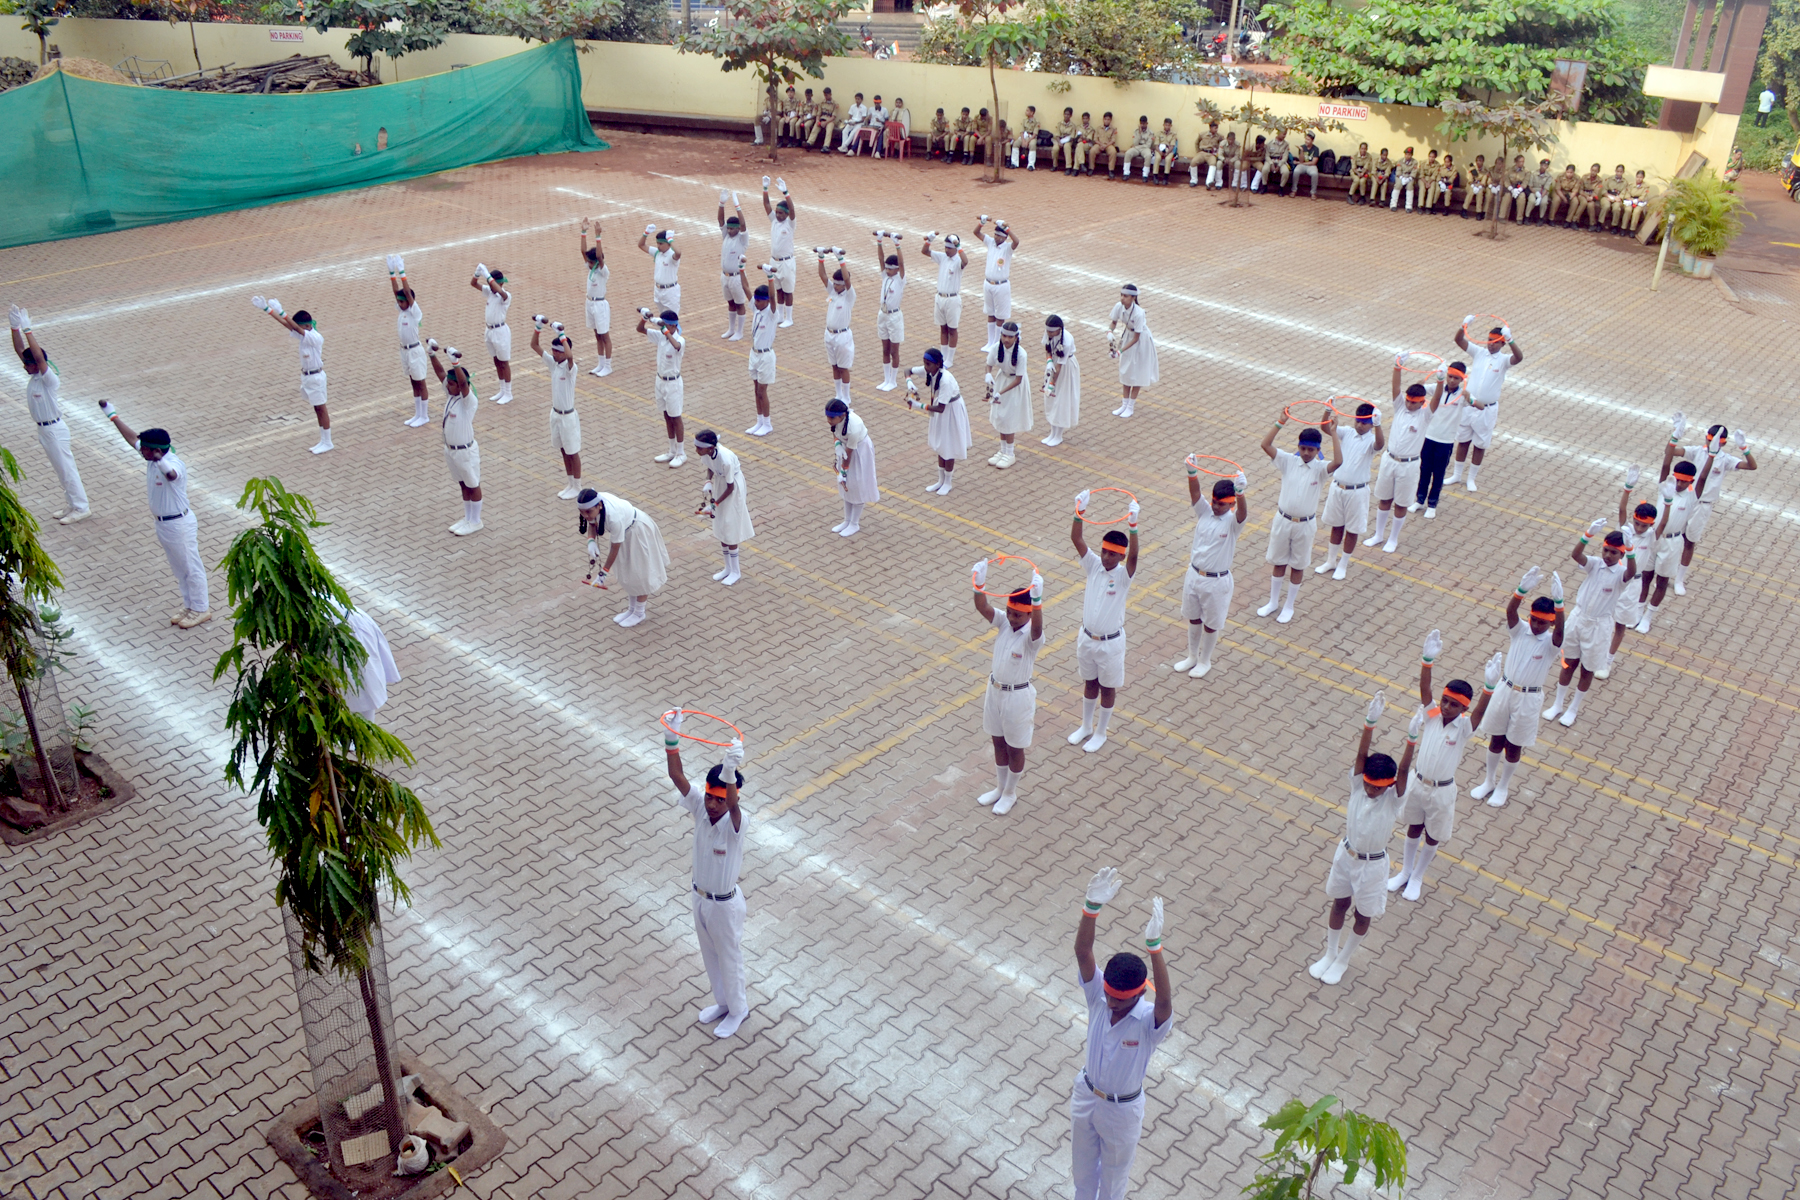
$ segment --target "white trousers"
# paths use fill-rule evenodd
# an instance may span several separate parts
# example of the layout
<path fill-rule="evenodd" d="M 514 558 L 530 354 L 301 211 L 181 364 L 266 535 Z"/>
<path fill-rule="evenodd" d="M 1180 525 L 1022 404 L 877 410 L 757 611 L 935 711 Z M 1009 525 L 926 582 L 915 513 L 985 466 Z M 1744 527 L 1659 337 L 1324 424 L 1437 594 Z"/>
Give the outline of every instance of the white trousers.
<path fill-rule="evenodd" d="M 1123 1104 L 1102 1099 L 1084 1085 L 1083 1073 L 1077 1072 L 1070 1103 L 1073 1139 L 1073 1176 L 1075 1200 L 1123 1200 L 1128 1187 L 1131 1164 L 1142 1132 L 1145 1103 L 1143 1095 Z"/>
<path fill-rule="evenodd" d="M 746 905 L 743 889 L 738 887 L 729 901 L 713 901 L 696 892 L 691 893 L 696 933 L 715 1003 L 725 1006 L 729 1012 L 741 1015 L 748 1011 L 744 966 L 741 943 L 746 914 Z"/>
<path fill-rule="evenodd" d="M 181 518 L 167 521 L 155 521 L 156 534 L 182 592 L 185 608 L 195 612 L 209 611 L 208 588 L 206 570 L 197 545 L 197 518 L 190 512 Z"/>
<path fill-rule="evenodd" d="M 62 485 L 69 510 L 85 510 L 89 508 L 89 502 L 70 449 L 70 436 L 66 422 L 59 420 L 54 424 L 37 426 L 40 445 Z"/>

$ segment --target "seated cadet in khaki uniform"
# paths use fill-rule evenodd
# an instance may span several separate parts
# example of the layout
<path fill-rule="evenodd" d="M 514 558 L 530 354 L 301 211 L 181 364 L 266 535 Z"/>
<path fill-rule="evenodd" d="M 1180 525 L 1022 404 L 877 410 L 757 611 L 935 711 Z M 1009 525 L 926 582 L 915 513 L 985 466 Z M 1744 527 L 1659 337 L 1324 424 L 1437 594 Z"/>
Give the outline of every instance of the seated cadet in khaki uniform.
<path fill-rule="evenodd" d="M 1502 158 L 1498 158 L 1489 166 L 1486 175 L 1486 190 L 1485 205 L 1487 217 L 1495 217 L 1499 210 L 1500 199 L 1505 189 L 1505 182 L 1508 168 Z M 1480 220 L 1482 214 L 1477 214 Z"/>
<path fill-rule="evenodd" d="M 1635 180 L 1627 189 L 1622 202 L 1623 214 L 1619 230 L 1620 236 L 1631 236 L 1637 233 L 1645 214 L 1650 191 L 1645 179 L 1645 172 L 1640 170 L 1635 173 Z"/>
<path fill-rule="evenodd" d="M 1511 217 L 1518 223 L 1523 223 L 1528 175 L 1523 156 L 1517 154 L 1504 175 L 1502 183 L 1503 191 L 1498 195 L 1495 211 L 1495 220 L 1506 220 Z"/>
<path fill-rule="evenodd" d="M 1293 184 L 1293 194 L 1297 195 L 1301 179 L 1308 178 L 1310 185 L 1310 197 L 1316 201 L 1318 184 L 1320 151 L 1316 143 L 1316 135 L 1308 131 L 1298 152 L 1299 163 L 1294 169 Z"/>
<path fill-rule="evenodd" d="M 1412 211 L 1414 203 L 1414 192 L 1418 167 L 1413 148 L 1409 146 L 1403 149 L 1402 156 L 1393 169 L 1392 180 L 1392 192 L 1389 206 L 1391 210 L 1398 209 L 1403 194 L 1405 199 L 1405 211 Z"/>
<path fill-rule="evenodd" d="M 1156 137 L 1156 157 L 1154 163 L 1154 177 L 1157 184 L 1165 186 L 1170 182 L 1170 170 L 1179 160 L 1179 148 L 1177 136 L 1174 131 L 1172 119 L 1166 117 Z"/>
<path fill-rule="evenodd" d="M 1066 175 L 1073 175 L 1077 166 L 1076 157 L 1077 148 L 1076 137 L 1078 127 L 1073 118 L 1073 108 L 1065 107 L 1061 119 L 1053 130 L 1054 143 L 1052 149 L 1052 169 L 1062 169 Z"/>
<path fill-rule="evenodd" d="M 1453 154 L 1447 153 L 1443 155 L 1433 187 L 1432 207 L 1426 211 L 1447 215 L 1454 200 L 1454 192 L 1458 182 L 1458 171 Z"/>
<path fill-rule="evenodd" d="M 1079 124 L 1073 127 L 1069 147 L 1071 165 L 1067 172 L 1071 176 L 1088 171 L 1088 159 L 1098 132 L 1092 124 L 1091 113 L 1084 112 Z"/>
<path fill-rule="evenodd" d="M 1378 157 L 1371 169 L 1371 180 L 1372 202 L 1378 206 L 1387 201 L 1394 173 L 1395 165 L 1389 154 L 1388 148 L 1383 147 L 1379 152 Z"/>
<path fill-rule="evenodd" d="M 1109 181 L 1116 178 L 1113 173 L 1120 156 L 1119 131 L 1113 123 L 1113 113 L 1107 112 L 1103 114 L 1102 124 L 1084 158 L 1085 169 L 1088 174 L 1092 174 L 1092 167 L 1103 153 L 1107 159 L 1107 177 Z"/>
<path fill-rule="evenodd" d="M 975 124 L 968 107 L 964 106 L 952 126 L 951 157 L 960 156 L 959 162 L 970 163 L 975 136 Z"/>
<path fill-rule="evenodd" d="M 811 133 L 813 126 L 817 119 L 818 105 L 811 88 L 806 88 L 804 95 L 804 100 L 800 107 L 798 119 L 793 136 L 793 143 L 797 146 L 804 146 Z"/>
<path fill-rule="evenodd" d="M 802 111 L 801 104 L 794 87 L 790 85 L 786 88 L 780 107 L 778 129 L 779 144 L 784 147 L 790 145 L 798 138 Z"/>
<path fill-rule="evenodd" d="M 1611 229 L 1616 228 L 1623 213 L 1623 199 L 1630 185 L 1625 176 L 1625 164 L 1619 164 L 1612 175 L 1604 179 L 1599 215 L 1599 224 L 1604 228 Z"/>
<path fill-rule="evenodd" d="M 1570 163 L 1554 182 L 1547 223 L 1556 224 L 1560 220 L 1564 227 L 1572 227 L 1572 218 L 1578 202 L 1580 183 L 1574 164 Z"/>
<path fill-rule="evenodd" d="M 1601 164 L 1596 162 L 1580 181 L 1577 192 L 1578 201 L 1571 213 L 1570 221 L 1571 227 L 1580 228 L 1584 218 L 1597 227 L 1598 208 L 1604 185 Z"/>
<path fill-rule="evenodd" d="M 816 142 L 819 153 L 830 153 L 833 148 L 832 139 L 838 123 L 838 109 L 830 87 L 825 87 L 805 147 L 811 150 Z"/>
<path fill-rule="evenodd" d="M 945 110 L 940 107 L 931 121 L 927 132 L 928 144 L 927 155 L 928 159 L 942 153 L 947 162 L 951 154 L 952 128 L 945 115 Z"/>
<path fill-rule="evenodd" d="M 1035 171 L 1039 136 L 1041 126 L 1036 114 L 1035 106 L 1028 106 L 1016 136 L 1011 139 L 1010 167 L 1019 168 L 1022 152 L 1025 158 L 1025 166 L 1028 171 Z"/>
<path fill-rule="evenodd" d="M 1425 160 L 1420 164 L 1416 173 L 1417 201 L 1416 211 L 1423 213 L 1428 212 L 1435 197 L 1436 185 L 1442 171 L 1438 151 L 1430 149 Z"/>
<path fill-rule="evenodd" d="M 971 161 L 978 164 L 985 162 L 988 145 L 991 136 L 989 111 L 984 107 L 977 112 L 972 125 L 972 142 Z M 1004 130 L 1004 123 L 1000 123 L 1000 128 Z"/>
<path fill-rule="evenodd" d="M 1351 183 L 1347 199 L 1350 204 L 1367 204 L 1371 197 L 1372 171 L 1373 159 L 1369 152 L 1368 142 L 1359 143 L 1358 153 L 1351 159 Z"/>
<path fill-rule="evenodd" d="M 1154 155 L 1154 136 L 1149 127 L 1147 115 L 1141 115 L 1131 143 L 1124 156 L 1124 178 L 1128 181 L 1132 174 L 1134 160 L 1141 160 L 1143 176 L 1148 181 Z"/>
<path fill-rule="evenodd" d="M 1477 154 L 1472 165 L 1463 171 L 1463 182 L 1465 193 L 1461 216 L 1465 219 L 1474 216 L 1479 217 L 1485 213 L 1487 171 L 1485 165 L 1485 155 Z"/>
<path fill-rule="evenodd" d="M 1224 142 L 1220 144 L 1219 154 L 1221 179 L 1230 182 L 1235 186 L 1242 186 L 1236 183 L 1241 171 L 1243 151 L 1237 140 L 1235 131 L 1228 131 Z"/>
<path fill-rule="evenodd" d="M 1240 171 L 1241 188 L 1255 192 L 1260 190 L 1264 176 L 1264 169 L 1267 159 L 1267 138 L 1263 135 L 1257 135 L 1253 144 L 1246 146 Z"/>
<path fill-rule="evenodd" d="M 1539 224 L 1544 222 L 1546 210 L 1549 203 L 1554 182 L 1554 176 L 1550 168 L 1552 161 L 1548 158 L 1542 158 L 1536 171 L 1527 176 L 1526 187 L 1525 224 Z"/>
<path fill-rule="evenodd" d="M 1264 190 L 1279 193 L 1285 192 L 1291 175 L 1290 160 L 1291 150 L 1285 130 L 1279 130 L 1266 147 L 1264 171 L 1265 179 Z"/>
<path fill-rule="evenodd" d="M 1194 154 L 1190 162 L 1190 187 L 1200 186 L 1200 173 L 1203 168 L 1206 172 L 1204 183 L 1211 190 L 1225 185 L 1218 167 L 1219 148 L 1223 140 L 1218 130 L 1218 122 L 1209 122 L 1207 130 L 1196 137 Z"/>

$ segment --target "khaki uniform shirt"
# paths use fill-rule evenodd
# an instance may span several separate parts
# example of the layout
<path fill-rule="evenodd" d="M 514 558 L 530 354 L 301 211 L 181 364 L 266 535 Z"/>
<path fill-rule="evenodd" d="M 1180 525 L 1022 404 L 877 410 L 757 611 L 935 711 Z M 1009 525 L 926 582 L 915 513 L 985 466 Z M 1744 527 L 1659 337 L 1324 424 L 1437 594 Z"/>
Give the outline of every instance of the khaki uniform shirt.
<path fill-rule="evenodd" d="M 1604 181 L 1600 175 L 1591 172 L 1587 175 L 1582 177 L 1579 193 L 1585 196 L 1591 201 L 1598 201 L 1603 191 Z"/>
<path fill-rule="evenodd" d="M 1020 138 L 1028 138 L 1035 139 L 1041 128 L 1039 120 L 1034 117 L 1027 117 L 1022 120 L 1019 134 Z"/>
<path fill-rule="evenodd" d="M 1266 159 L 1271 168 L 1278 169 L 1287 163 L 1290 152 L 1290 146 L 1285 138 L 1277 138 L 1266 145 Z"/>
<path fill-rule="evenodd" d="M 1116 126 L 1104 125 L 1094 131 L 1093 143 L 1097 149 L 1118 148 L 1118 130 Z"/>
<path fill-rule="evenodd" d="M 946 118 L 940 117 L 934 117 L 929 128 L 929 135 L 932 140 L 948 140 L 951 130 L 950 122 Z"/>
<path fill-rule="evenodd" d="M 953 125 L 953 132 L 958 135 L 972 135 L 978 133 L 978 127 L 974 117 L 964 117 L 958 116 Z"/>
<path fill-rule="evenodd" d="M 1153 149 L 1155 138 L 1154 133 L 1146 128 L 1140 128 L 1133 134 L 1132 149 L 1143 149 L 1148 150 Z"/>
<path fill-rule="evenodd" d="M 1616 174 L 1604 180 L 1604 191 L 1607 196 L 1615 199 L 1622 197 L 1631 184 L 1623 175 Z"/>
<path fill-rule="evenodd" d="M 1224 138 L 1217 131 L 1209 129 L 1197 135 L 1195 143 L 1196 156 L 1208 160 L 1216 157 Z"/>
<path fill-rule="evenodd" d="M 1369 176 L 1374 160 L 1368 153 L 1360 153 L 1352 157 L 1352 176 L 1358 178 L 1365 178 Z"/>
<path fill-rule="evenodd" d="M 1054 135 L 1059 145 L 1063 144 L 1066 138 L 1068 144 L 1073 145 L 1079 128 L 1074 121 L 1062 121 L 1055 126 Z"/>

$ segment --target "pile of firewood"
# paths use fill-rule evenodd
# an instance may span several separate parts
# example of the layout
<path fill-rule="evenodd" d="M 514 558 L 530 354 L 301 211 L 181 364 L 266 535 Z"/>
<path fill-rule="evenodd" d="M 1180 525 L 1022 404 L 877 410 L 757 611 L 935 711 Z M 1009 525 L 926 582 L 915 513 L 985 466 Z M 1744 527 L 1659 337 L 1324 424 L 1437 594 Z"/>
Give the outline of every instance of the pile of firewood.
<path fill-rule="evenodd" d="M 379 83 L 379 79 L 339 66 L 326 55 L 304 56 L 297 55 L 276 63 L 240 68 L 232 66 L 170 81 L 160 86 L 173 89 L 238 94 L 321 92 L 369 86 Z"/>
<path fill-rule="evenodd" d="M 21 58 L 8 56 L 0 58 L 0 90 L 6 90 L 32 81 L 37 70 L 37 64 Z"/>

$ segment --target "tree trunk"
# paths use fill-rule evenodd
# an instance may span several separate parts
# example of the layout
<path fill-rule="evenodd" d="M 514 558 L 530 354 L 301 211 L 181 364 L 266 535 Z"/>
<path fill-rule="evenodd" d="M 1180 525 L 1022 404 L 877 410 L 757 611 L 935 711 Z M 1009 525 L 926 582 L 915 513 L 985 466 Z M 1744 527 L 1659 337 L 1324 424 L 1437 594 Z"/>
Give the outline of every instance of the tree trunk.
<path fill-rule="evenodd" d="M 358 975 L 359 986 L 372 1039 L 378 1073 L 382 1088 L 383 1119 L 389 1135 L 390 1153 L 398 1154 L 405 1135 L 395 1077 L 375 990 L 369 970 L 365 968 Z"/>
<path fill-rule="evenodd" d="M 190 40 L 197 69 L 203 72 L 204 68 L 199 55 L 193 21 L 191 17 L 188 22 L 190 33 Z"/>
<path fill-rule="evenodd" d="M 16 686 L 22 712 L 41 776 L 45 793 L 46 807 L 53 811 L 62 811 L 65 806 L 47 754 L 43 747 L 28 686 L 22 683 Z"/>
<path fill-rule="evenodd" d="M 993 182 L 998 183 L 1002 181 L 1002 152 L 997 144 L 999 121 L 998 112 L 999 111 L 995 52 L 991 44 L 987 53 L 993 107 L 990 111 L 990 118 L 988 132 L 988 151 L 993 161 Z"/>
<path fill-rule="evenodd" d="M 39 32 L 38 37 L 40 44 L 40 66 L 44 64 L 48 61 L 47 54 L 47 35 Z"/>
<path fill-rule="evenodd" d="M 1499 203 L 1495 201 L 1492 212 L 1488 213 L 1490 228 L 1487 233 L 1490 240 L 1498 240 L 1500 235 Z M 1508 161 L 1508 152 L 1509 146 L 1507 137 L 1503 132 L 1502 139 L 1502 149 L 1499 164 L 1503 170 Z"/>
<path fill-rule="evenodd" d="M 772 70 L 766 76 L 768 109 L 771 120 L 767 133 L 768 139 L 768 161 L 774 163 L 778 161 L 777 149 L 781 133 L 781 121 L 777 106 L 777 80 Z"/>

